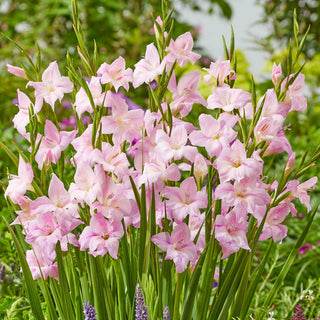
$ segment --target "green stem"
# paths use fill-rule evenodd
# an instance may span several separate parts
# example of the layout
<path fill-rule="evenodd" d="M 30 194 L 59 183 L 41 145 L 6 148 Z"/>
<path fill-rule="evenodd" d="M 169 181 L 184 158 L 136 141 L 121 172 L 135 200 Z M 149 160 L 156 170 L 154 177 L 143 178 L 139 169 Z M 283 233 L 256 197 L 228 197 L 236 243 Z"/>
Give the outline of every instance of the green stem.
<path fill-rule="evenodd" d="M 179 320 L 179 308 L 181 292 L 183 279 L 182 276 L 184 274 L 180 273 L 178 274 L 177 275 L 177 279 L 175 295 L 174 306 L 173 316 L 172 320 Z"/>

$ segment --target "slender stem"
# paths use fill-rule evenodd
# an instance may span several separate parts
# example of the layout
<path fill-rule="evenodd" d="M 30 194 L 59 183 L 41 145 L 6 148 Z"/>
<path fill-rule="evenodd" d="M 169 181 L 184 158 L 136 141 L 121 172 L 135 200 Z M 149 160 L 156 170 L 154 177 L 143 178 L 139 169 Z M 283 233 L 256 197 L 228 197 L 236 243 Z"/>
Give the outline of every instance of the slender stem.
<path fill-rule="evenodd" d="M 172 320 L 179 320 L 179 310 L 180 298 L 182 286 L 182 273 L 178 273 L 177 275 L 177 279 L 175 295 L 174 306 L 173 316 Z"/>

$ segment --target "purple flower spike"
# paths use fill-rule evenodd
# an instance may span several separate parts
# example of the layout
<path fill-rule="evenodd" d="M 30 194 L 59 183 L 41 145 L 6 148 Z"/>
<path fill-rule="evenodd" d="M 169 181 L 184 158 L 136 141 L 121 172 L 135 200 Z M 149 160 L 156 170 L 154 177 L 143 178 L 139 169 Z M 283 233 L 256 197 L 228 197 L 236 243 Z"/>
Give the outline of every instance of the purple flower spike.
<path fill-rule="evenodd" d="M 163 320 L 168 320 L 172 319 L 170 317 L 169 307 L 167 305 L 164 309 L 163 314 Z"/>
<path fill-rule="evenodd" d="M 85 320 L 97 320 L 96 316 L 96 312 L 93 306 L 90 305 L 89 302 L 86 302 L 83 304 L 84 308 Z"/>
<path fill-rule="evenodd" d="M 143 295 L 140 284 L 137 284 L 136 289 L 136 303 L 135 316 L 135 320 L 144 320 L 149 319 L 149 315 L 147 311 L 147 306 L 145 306 L 145 304 Z"/>
<path fill-rule="evenodd" d="M 295 312 L 296 314 L 292 316 L 292 320 L 306 320 L 305 316 L 304 318 L 304 313 L 301 306 L 299 304 L 296 306 L 296 310 Z"/>

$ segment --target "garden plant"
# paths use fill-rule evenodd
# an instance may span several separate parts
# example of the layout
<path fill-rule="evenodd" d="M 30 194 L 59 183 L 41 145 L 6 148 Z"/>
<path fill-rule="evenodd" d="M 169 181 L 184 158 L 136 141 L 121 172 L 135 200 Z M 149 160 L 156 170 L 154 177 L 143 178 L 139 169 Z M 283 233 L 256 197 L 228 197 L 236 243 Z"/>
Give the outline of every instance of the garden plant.
<path fill-rule="evenodd" d="M 87 48 L 79 17 L 77 1 L 72 0 L 73 26 L 78 42 L 77 51 L 80 59 L 66 55 L 67 69 L 59 69 L 59 60 L 44 64 L 39 47 L 35 57 L 31 57 L 19 44 L 15 44 L 27 61 L 22 67 L 8 65 L 8 71 L 24 81 L 24 86 L 17 90 L 17 111 L 12 124 L 22 138 L 10 146 L 0 141 L 1 146 L 13 163 L 4 195 L 11 213 L 10 220 L 6 222 L 16 248 L 29 305 L 24 314 L 25 318 L 46 319 L 174 319 L 273 319 L 274 302 L 291 267 L 296 260 L 317 212 L 317 205 L 312 209 L 308 192 L 316 186 L 317 177 L 309 174 L 320 156 L 320 146 L 297 157 L 286 135 L 289 127 L 285 119 L 291 114 L 305 111 L 308 104 L 303 91 L 305 79 L 302 68 L 298 64 L 307 35 L 299 35 L 297 20 L 294 21 L 294 39 L 289 46 L 285 72 L 280 64 L 273 64 L 271 78 L 273 86 L 258 94 L 253 76 L 249 92 L 237 87 L 237 61 L 233 33 L 229 46 L 224 41 L 225 57 L 217 60 L 202 70 L 187 70 L 202 57 L 194 52 L 192 35 L 189 31 L 173 38 L 174 21 L 167 1 L 162 0 L 162 15 L 154 18 L 154 41 L 146 46 L 144 56 L 131 68 L 126 67 L 125 57 L 120 56 L 113 60 L 99 64 L 97 42 L 92 52 Z M 272 271 L 270 263 L 281 244 L 291 232 L 286 220 L 299 221 L 303 226 L 267 291 L 264 286 Z M 301 306 L 293 304 L 287 318 L 303 319 Z M 318 309 L 310 308 L 309 317 L 318 317 Z M 302 206 L 306 212 L 306 220 L 298 219 Z M 199 90 L 200 82 L 210 94 L 204 95 Z"/>

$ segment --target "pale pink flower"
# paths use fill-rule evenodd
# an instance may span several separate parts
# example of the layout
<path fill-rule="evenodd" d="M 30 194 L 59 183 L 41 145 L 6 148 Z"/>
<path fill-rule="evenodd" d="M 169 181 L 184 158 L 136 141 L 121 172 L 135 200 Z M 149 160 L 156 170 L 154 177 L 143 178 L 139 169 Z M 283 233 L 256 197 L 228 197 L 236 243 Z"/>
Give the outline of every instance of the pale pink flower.
<path fill-rule="evenodd" d="M 258 105 L 259 107 L 264 99 L 263 110 L 262 108 L 261 118 L 266 118 L 271 117 L 275 115 L 280 115 L 284 118 L 286 118 L 289 112 L 291 107 L 290 104 L 286 103 L 279 103 L 277 97 L 276 92 L 272 89 L 268 89 L 263 98 L 259 99 Z"/>
<path fill-rule="evenodd" d="M 198 185 L 202 185 L 201 184 L 208 172 L 208 164 L 210 164 L 208 160 L 207 160 L 199 153 L 198 153 L 195 158 L 194 161 L 194 169 L 193 174 Z"/>
<path fill-rule="evenodd" d="M 41 110 L 43 104 L 43 100 L 49 104 L 54 111 L 54 105 L 57 100 L 61 101 L 65 93 L 72 92 L 73 88 L 73 84 L 68 77 L 61 76 L 56 60 L 55 62 L 50 63 L 49 67 L 43 72 L 42 77 L 42 82 L 37 82 L 29 81 L 26 86 L 31 86 L 35 88 L 35 96 L 36 100 L 35 107 L 35 113 Z"/>
<path fill-rule="evenodd" d="M 174 115 L 180 112 L 182 118 L 183 117 L 187 116 L 191 110 L 194 103 L 198 103 L 207 106 L 206 100 L 202 96 L 198 89 L 201 79 L 201 71 L 192 71 L 183 76 L 179 81 L 177 86 L 176 81 L 175 74 L 173 73 L 170 79 L 168 86 L 168 90 L 172 92 L 172 98 L 173 100 L 170 104 L 171 111 L 173 115 Z"/>
<path fill-rule="evenodd" d="M 226 60 L 222 61 L 219 59 L 214 62 L 211 62 L 209 69 L 207 68 L 202 68 L 210 74 L 204 76 L 204 82 L 208 83 L 210 85 L 216 84 L 216 86 L 228 86 L 224 82 L 225 79 L 232 74 L 230 78 L 231 80 L 235 80 L 236 78 L 236 74 L 234 70 L 230 69 L 230 60 Z M 211 82 L 211 78 L 214 78 L 215 82 Z"/>
<path fill-rule="evenodd" d="M 264 157 L 267 156 L 274 154 L 282 153 L 283 152 L 287 152 L 289 156 L 293 153 L 292 148 L 290 143 L 285 135 L 285 134 L 281 129 L 273 139 L 268 142 L 269 143 L 268 146 L 263 155 Z"/>
<path fill-rule="evenodd" d="M 304 95 L 303 92 L 304 87 L 305 83 L 305 77 L 304 75 L 300 73 L 291 85 L 289 85 L 288 90 L 287 90 L 284 102 L 287 103 L 291 103 L 291 107 L 290 111 L 302 111 L 306 109 L 307 105 L 307 100 Z M 284 90 L 287 83 L 287 79 L 286 79 L 282 82 L 281 87 L 282 91 Z M 290 75 L 289 80 L 294 76 Z"/>
<path fill-rule="evenodd" d="M 186 145 L 188 138 L 186 128 L 182 125 L 178 125 L 180 126 L 173 127 L 170 136 L 161 129 L 157 130 L 155 139 L 156 145 L 153 151 L 157 153 L 164 161 L 168 162 L 172 159 L 179 160 L 183 157 L 191 161 L 193 160 L 198 152 L 196 148 L 191 146 Z"/>
<path fill-rule="evenodd" d="M 282 131 L 283 129 L 284 118 L 280 115 L 275 115 L 271 117 L 263 118 L 261 121 L 260 119 L 254 129 L 254 135 L 256 139 L 257 146 L 260 142 L 265 141 L 270 142 L 273 140 L 279 140 L 278 135 L 278 133 Z"/>
<path fill-rule="evenodd" d="M 227 205 L 236 207 L 238 209 L 243 212 L 253 213 L 256 207 L 265 205 L 270 204 L 271 200 L 270 196 L 263 186 L 259 185 L 257 181 L 250 179 L 246 178 L 239 181 L 235 181 L 234 184 L 226 182 L 219 184 L 215 190 L 215 199 L 222 199 Z"/>
<path fill-rule="evenodd" d="M 251 251 L 251 250 L 248 244 L 246 236 L 248 224 L 247 219 L 238 216 L 235 210 L 231 210 L 228 214 L 224 215 L 217 215 L 215 222 L 215 238 L 218 240 L 223 252 L 222 259 L 226 258 L 231 254 L 235 252 L 239 251 L 240 248 L 245 249 Z"/>
<path fill-rule="evenodd" d="M 160 57 L 158 51 L 152 42 L 147 47 L 146 51 L 145 58 L 141 60 L 135 64 L 135 69 L 133 73 L 133 84 L 134 88 L 139 87 L 143 83 L 149 83 L 155 79 L 158 75 L 162 74 L 165 64 L 165 59 L 160 64 Z"/>
<path fill-rule="evenodd" d="M 308 191 L 314 187 L 318 180 L 318 178 L 317 177 L 313 177 L 306 181 L 302 183 L 301 183 L 297 180 L 292 180 L 287 183 L 287 191 L 290 191 L 293 196 L 299 198 L 300 202 L 306 206 L 308 210 L 308 213 L 311 209 L 310 202 L 310 197 L 307 192 Z"/>
<path fill-rule="evenodd" d="M 21 78 L 28 79 L 26 74 L 24 70 L 25 69 L 8 64 L 7 63 L 7 68 L 8 72 L 16 76 Z"/>
<path fill-rule="evenodd" d="M 201 114 L 199 118 L 200 131 L 194 131 L 189 135 L 189 139 L 193 145 L 198 146 L 203 146 L 207 151 L 210 157 L 218 156 L 221 152 L 224 147 L 230 144 L 237 136 L 237 132 L 232 129 L 239 119 L 237 116 L 232 115 L 228 113 L 222 113 L 217 120 L 210 115 L 206 114 Z"/>
<path fill-rule="evenodd" d="M 250 178 L 256 181 L 262 173 L 262 169 L 263 165 L 262 163 L 253 158 L 247 158 L 245 147 L 238 139 L 229 147 L 224 147 L 222 151 L 214 163 L 215 168 L 216 167 L 219 174 L 219 178 L 221 183 L 227 181 L 234 180 L 239 181 L 245 178 Z"/>
<path fill-rule="evenodd" d="M 263 227 L 263 231 L 259 238 L 262 241 L 272 237 L 275 243 L 280 236 L 280 244 L 284 238 L 287 234 L 287 230 L 288 230 L 287 226 L 281 225 L 281 224 L 289 213 L 289 209 L 287 205 L 285 204 L 281 204 L 276 207 L 271 208 L 267 214 L 267 215 L 264 226 Z M 261 222 L 260 220 L 259 223 Z"/>
<path fill-rule="evenodd" d="M 96 211 L 103 214 L 104 217 L 109 218 L 117 217 L 120 221 L 125 215 L 129 215 L 131 211 L 131 202 L 130 197 L 123 183 L 115 183 L 110 176 L 104 175 L 100 187 L 100 192 L 97 193 L 97 201 L 91 205 L 92 212 Z"/>
<path fill-rule="evenodd" d="M 282 71 L 281 64 L 280 62 L 277 66 L 274 62 L 273 64 L 272 73 L 272 81 L 276 90 L 279 86 L 281 81 L 282 75 Z"/>
<path fill-rule="evenodd" d="M 55 125 L 49 120 L 46 120 L 44 130 L 45 135 L 42 139 L 40 144 L 39 149 L 35 157 L 36 162 L 37 161 L 39 169 L 41 170 L 44 162 L 47 164 L 52 162 L 56 164 L 59 159 L 61 155 L 61 152 L 65 150 L 75 137 L 78 131 L 74 130 L 69 132 L 65 131 L 61 131 L 59 132 Z"/>
<path fill-rule="evenodd" d="M 190 177 L 184 180 L 183 180 L 179 187 L 172 187 L 166 186 L 161 193 L 162 197 L 167 198 L 166 205 L 171 212 L 175 222 L 180 223 L 184 220 L 187 215 L 196 216 L 200 214 L 200 208 L 207 208 L 207 195 L 205 190 L 197 191 L 197 187 L 195 181 L 193 177 Z"/>
<path fill-rule="evenodd" d="M 171 259 L 175 264 L 177 273 L 182 273 L 187 267 L 189 262 L 195 262 L 198 258 L 198 253 L 196 245 L 192 242 L 191 237 L 190 231 L 188 227 L 184 222 L 175 226 L 172 231 L 171 235 L 167 232 L 163 232 L 152 236 L 151 241 L 155 244 L 162 250 L 166 252 L 165 260 Z"/>
<path fill-rule="evenodd" d="M 122 144 L 125 141 L 131 142 L 135 139 L 140 138 L 142 133 L 144 113 L 142 109 L 132 110 L 128 111 L 128 106 L 125 100 L 118 95 L 114 94 L 109 91 L 106 96 L 106 101 L 105 103 L 107 106 L 112 108 L 112 114 L 109 116 L 105 116 L 101 118 L 102 130 L 102 134 L 113 134 L 112 138 L 114 143 L 118 145 Z"/>
<path fill-rule="evenodd" d="M 29 123 L 29 108 L 34 105 L 33 104 L 27 95 L 19 90 L 17 90 L 18 94 L 18 102 L 17 106 L 19 107 L 19 112 L 14 116 L 13 120 L 14 126 L 23 137 L 26 133 L 26 127 Z"/>
<path fill-rule="evenodd" d="M 26 250 L 26 259 L 30 269 L 33 279 L 35 280 L 42 277 L 42 275 L 45 280 L 49 277 L 59 280 L 58 275 L 57 262 L 53 263 L 56 257 L 56 254 L 54 249 L 55 245 L 48 243 L 44 241 L 41 245 L 37 245 L 33 246 L 33 250 Z"/>
<path fill-rule="evenodd" d="M 152 162 L 148 162 L 144 164 L 143 173 L 140 177 L 139 180 L 139 185 L 142 185 L 143 183 L 150 184 L 168 180 L 173 181 L 179 181 L 181 177 L 180 172 L 178 166 L 174 163 L 173 163 L 168 166 L 166 164 L 163 160 L 159 159 L 154 159 L 154 161 Z"/>
<path fill-rule="evenodd" d="M 114 61 L 113 61 L 111 65 L 104 63 L 100 66 L 97 72 L 98 76 L 101 76 L 101 82 L 102 84 L 111 83 L 114 87 L 117 93 L 119 87 L 123 86 L 128 92 L 129 88 L 129 82 L 133 82 L 133 73 L 131 68 L 125 69 L 125 59 L 121 56 Z"/>
<path fill-rule="evenodd" d="M 225 111 L 230 112 L 236 109 L 242 109 L 247 103 L 251 101 L 251 94 L 241 89 L 235 89 L 227 87 L 218 87 L 214 89 L 212 93 L 208 98 L 207 103 L 208 101 L 207 108 L 210 109 L 214 109 L 219 108 Z"/>
<path fill-rule="evenodd" d="M 129 175 L 129 167 L 130 165 L 126 155 L 124 152 L 121 152 L 121 148 L 118 144 L 113 146 L 109 143 L 103 142 L 101 148 L 101 150 L 95 149 L 92 155 L 92 159 L 97 163 L 103 166 L 104 171 L 111 173 L 116 176 L 120 180 L 125 176 Z"/>
<path fill-rule="evenodd" d="M 167 56 L 167 62 L 170 66 L 171 65 L 176 61 L 182 67 L 187 64 L 188 60 L 189 61 L 193 64 L 202 56 L 198 54 L 193 52 L 192 53 L 193 45 L 193 40 L 192 36 L 190 32 L 186 32 L 178 37 L 175 41 L 171 38 L 169 46 L 165 50 L 170 52 Z"/>
<path fill-rule="evenodd" d="M 22 199 L 24 196 L 27 190 L 29 190 L 33 191 L 33 189 L 31 185 L 33 178 L 33 171 L 30 163 L 26 163 L 20 154 L 19 158 L 18 173 L 17 177 L 16 175 L 10 175 L 10 178 L 8 186 L 5 192 L 5 197 L 9 196 L 12 202 L 18 204 Z"/>
<path fill-rule="evenodd" d="M 76 93 L 76 97 L 74 105 L 75 105 L 78 116 L 80 118 L 83 113 L 86 112 L 92 113 L 93 109 L 88 96 L 85 90 L 81 87 L 77 94 Z M 93 101 L 95 106 L 101 106 L 103 102 L 104 96 L 102 92 L 102 90 L 100 82 L 100 78 L 96 77 L 92 77 L 88 85 L 88 87 L 91 93 Z"/>
<path fill-rule="evenodd" d="M 48 194 L 49 198 L 44 196 L 38 198 L 31 204 L 31 208 L 35 213 L 40 214 L 44 212 L 53 212 L 55 216 L 56 220 L 60 227 L 63 232 L 63 236 L 67 234 L 77 227 L 78 225 L 82 223 L 78 218 L 80 217 L 78 211 L 78 206 L 69 193 L 65 189 L 62 181 L 53 173 L 48 190 Z"/>
<path fill-rule="evenodd" d="M 95 257 L 99 255 L 104 256 L 108 251 L 112 258 L 117 259 L 117 255 L 119 246 L 119 240 L 123 237 L 124 233 L 123 227 L 120 219 L 118 220 L 107 220 L 101 213 L 97 213 L 92 216 L 90 221 L 90 225 L 84 228 L 82 233 L 79 238 L 80 250 L 83 251 L 89 249 L 89 253 Z"/>
<path fill-rule="evenodd" d="M 103 170 L 101 165 L 96 165 L 94 171 L 88 164 L 84 162 L 78 163 L 76 172 L 74 176 L 75 183 L 71 183 L 68 191 L 72 198 L 76 199 L 78 201 L 82 204 L 84 202 L 90 205 L 96 200 L 97 196 L 101 189 L 101 185 L 105 174 Z"/>
<path fill-rule="evenodd" d="M 89 124 L 87 128 L 82 134 L 82 135 L 74 139 L 71 143 L 74 148 L 77 152 L 74 157 L 76 163 L 84 162 L 88 164 L 89 166 L 93 166 L 94 164 L 94 157 L 96 152 L 92 145 L 92 129 L 93 125 Z"/>

